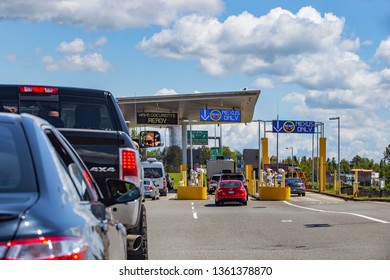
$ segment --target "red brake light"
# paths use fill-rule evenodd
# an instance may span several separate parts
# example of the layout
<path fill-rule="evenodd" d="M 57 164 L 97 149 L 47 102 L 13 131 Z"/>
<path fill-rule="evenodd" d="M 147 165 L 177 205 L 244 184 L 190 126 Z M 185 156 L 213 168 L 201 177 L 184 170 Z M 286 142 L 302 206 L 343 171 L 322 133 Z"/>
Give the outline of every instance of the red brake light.
<path fill-rule="evenodd" d="M 21 86 L 20 88 L 20 92 L 23 93 L 35 93 L 52 94 L 57 94 L 58 92 L 58 88 L 54 87 L 36 86 Z"/>
<path fill-rule="evenodd" d="M 122 180 L 125 180 L 125 177 L 132 176 L 137 176 L 138 174 L 137 164 L 137 160 L 135 151 L 132 150 L 122 149 L 120 153 L 121 157 L 121 167 L 122 165 L 121 172 L 121 176 Z"/>
<path fill-rule="evenodd" d="M 87 171 L 85 170 L 83 170 L 84 175 L 87 181 L 91 186 L 92 184 L 92 180 Z"/>
<path fill-rule="evenodd" d="M 0 250 L 2 247 L 7 251 L 5 259 L 12 260 L 80 260 L 84 259 L 87 254 L 89 246 L 87 242 L 82 237 L 58 236 L 51 236 L 47 237 L 42 237 L 27 239 L 16 240 L 9 242 L 0 243 Z"/>

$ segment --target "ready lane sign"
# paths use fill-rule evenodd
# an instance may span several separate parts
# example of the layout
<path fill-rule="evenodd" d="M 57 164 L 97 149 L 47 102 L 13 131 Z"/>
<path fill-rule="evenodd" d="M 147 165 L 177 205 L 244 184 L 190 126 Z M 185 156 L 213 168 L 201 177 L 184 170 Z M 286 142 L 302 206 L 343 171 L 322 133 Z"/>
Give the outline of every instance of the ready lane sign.
<path fill-rule="evenodd" d="M 200 112 L 200 121 L 219 122 L 241 122 L 241 111 L 239 110 L 235 110 L 215 109 L 201 109 Z"/>
<path fill-rule="evenodd" d="M 272 122 L 273 132 L 278 133 L 308 133 L 313 134 L 315 131 L 315 122 L 313 121 L 301 121 L 281 120 L 273 120 Z"/>
<path fill-rule="evenodd" d="M 178 124 L 178 118 L 177 113 L 170 113 L 150 112 L 138 112 L 137 115 L 137 124 Z"/>

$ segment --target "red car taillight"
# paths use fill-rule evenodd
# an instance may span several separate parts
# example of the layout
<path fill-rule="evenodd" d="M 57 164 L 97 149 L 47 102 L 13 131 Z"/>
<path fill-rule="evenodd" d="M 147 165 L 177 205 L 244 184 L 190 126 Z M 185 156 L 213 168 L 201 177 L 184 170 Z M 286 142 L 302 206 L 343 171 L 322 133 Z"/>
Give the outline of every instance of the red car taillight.
<path fill-rule="evenodd" d="M 153 190 L 153 187 L 149 185 L 149 186 L 146 187 L 150 190 Z"/>
<path fill-rule="evenodd" d="M 43 237 L 17 240 L 8 242 L 0 243 L 0 248 L 5 249 L 6 253 L 5 259 L 10 260 L 81 260 L 86 257 L 89 247 L 87 242 L 82 237 L 57 236 Z"/>
<path fill-rule="evenodd" d="M 139 181 L 138 175 L 137 156 L 136 152 L 134 150 L 125 148 L 124 149 L 120 149 L 120 178 L 123 180 L 131 182 L 137 185 L 138 185 Z"/>

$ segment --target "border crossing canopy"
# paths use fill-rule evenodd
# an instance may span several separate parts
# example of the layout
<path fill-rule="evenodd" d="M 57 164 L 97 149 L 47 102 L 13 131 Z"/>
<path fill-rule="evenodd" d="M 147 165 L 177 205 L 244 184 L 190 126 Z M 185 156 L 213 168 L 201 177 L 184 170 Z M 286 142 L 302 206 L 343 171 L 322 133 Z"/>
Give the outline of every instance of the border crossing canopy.
<path fill-rule="evenodd" d="M 181 125 L 186 123 L 182 121 L 194 120 L 197 121 L 192 124 L 196 125 L 218 123 L 248 123 L 252 121 L 255 106 L 260 95 L 260 90 L 243 90 L 239 91 L 210 93 L 180 94 L 132 97 L 118 97 L 118 103 L 125 118 L 125 120 L 130 122 L 130 127 L 143 126 Z"/>

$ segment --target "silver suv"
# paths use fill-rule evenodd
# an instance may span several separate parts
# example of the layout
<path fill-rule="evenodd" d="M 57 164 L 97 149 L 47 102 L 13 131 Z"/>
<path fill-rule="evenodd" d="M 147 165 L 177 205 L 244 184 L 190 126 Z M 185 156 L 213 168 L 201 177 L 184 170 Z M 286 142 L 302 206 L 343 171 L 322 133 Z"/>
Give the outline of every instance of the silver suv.
<path fill-rule="evenodd" d="M 208 182 L 208 194 L 213 194 L 217 188 L 218 186 L 218 184 L 221 178 L 222 174 L 213 174 Z"/>

